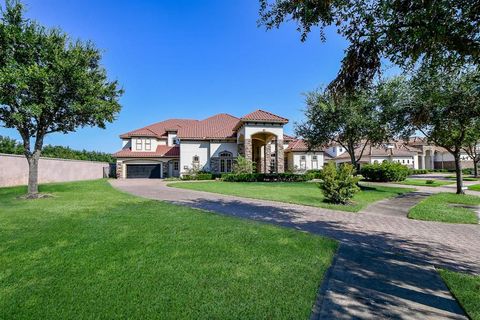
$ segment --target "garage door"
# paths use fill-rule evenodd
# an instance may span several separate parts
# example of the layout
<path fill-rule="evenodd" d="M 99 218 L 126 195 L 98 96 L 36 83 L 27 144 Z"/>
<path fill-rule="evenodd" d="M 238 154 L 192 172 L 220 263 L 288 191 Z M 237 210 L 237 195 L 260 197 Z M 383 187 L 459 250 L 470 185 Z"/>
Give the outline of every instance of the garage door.
<path fill-rule="evenodd" d="M 135 165 L 131 164 L 133 165 L 127 165 L 127 178 L 160 178 L 160 165 L 158 164 L 139 165 Z"/>

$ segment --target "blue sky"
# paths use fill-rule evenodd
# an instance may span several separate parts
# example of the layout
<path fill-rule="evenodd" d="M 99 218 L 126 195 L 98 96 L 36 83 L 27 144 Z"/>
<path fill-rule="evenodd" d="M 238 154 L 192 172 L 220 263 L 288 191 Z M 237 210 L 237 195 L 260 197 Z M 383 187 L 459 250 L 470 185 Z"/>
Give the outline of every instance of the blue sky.
<path fill-rule="evenodd" d="M 103 62 L 111 79 L 117 79 L 126 91 L 121 101 L 123 108 L 116 121 L 108 125 L 107 129 L 85 128 L 66 135 L 56 134 L 47 137 L 46 143 L 69 146 L 74 148 L 112 152 L 118 150 L 121 145 L 119 134 L 169 118 L 190 118 L 201 119 L 217 113 L 229 113 L 239 117 L 258 108 L 267 110 L 290 119 L 285 132 L 293 133 L 293 123 L 302 119 L 303 99 L 302 93 L 329 83 L 337 73 L 346 43 L 332 30 L 327 30 L 327 43 L 320 43 L 319 33 L 312 33 L 306 42 L 302 43 L 293 23 L 287 24 L 278 30 L 267 31 L 257 27 L 258 0 L 199 1 L 175 0 L 164 1 L 60 0 L 27 0 L 27 16 L 49 27 L 59 27 L 73 37 L 92 41 L 104 51 Z M 0 128 L 0 134 L 20 138 L 14 130 Z"/>

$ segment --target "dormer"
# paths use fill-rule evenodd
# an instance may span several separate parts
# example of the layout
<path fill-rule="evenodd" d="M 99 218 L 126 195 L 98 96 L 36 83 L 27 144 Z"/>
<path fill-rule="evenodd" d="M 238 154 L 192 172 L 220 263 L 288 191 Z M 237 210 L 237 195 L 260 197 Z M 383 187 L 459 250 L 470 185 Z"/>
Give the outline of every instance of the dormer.
<path fill-rule="evenodd" d="M 170 146 L 178 145 L 179 144 L 179 140 L 177 137 L 178 129 L 174 128 L 166 128 L 165 130 L 167 133 L 167 145 Z"/>

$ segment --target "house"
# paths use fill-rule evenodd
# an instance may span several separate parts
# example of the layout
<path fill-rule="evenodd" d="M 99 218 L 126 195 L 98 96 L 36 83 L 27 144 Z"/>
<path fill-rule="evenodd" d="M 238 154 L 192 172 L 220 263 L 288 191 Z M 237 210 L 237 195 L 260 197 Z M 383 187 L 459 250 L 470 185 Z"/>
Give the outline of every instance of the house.
<path fill-rule="evenodd" d="M 370 164 L 379 163 L 386 161 L 398 162 L 412 169 L 447 169 L 451 170 L 455 168 L 454 158 L 446 149 L 428 143 L 425 137 L 412 137 L 408 140 L 398 140 L 383 144 L 379 146 L 374 146 L 370 144 L 364 145 L 360 145 L 355 151 L 356 157 L 362 156 L 359 162 L 360 166 L 364 164 Z M 339 163 L 351 162 L 349 155 L 343 147 L 334 143 L 325 148 L 325 161 Z M 473 160 L 463 151 L 461 158 L 463 168 L 473 168 Z"/>
<path fill-rule="evenodd" d="M 376 146 L 369 144 L 364 144 L 355 149 L 355 155 L 357 159 L 361 156 L 359 162 L 360 166 L 367 164 L 381 163 L 385 161 L 397 162 L 413 169 L 418 169 L 418 151 L 406 145 L 402 142 L 395 141 Z M 341 145 L 335 143 L 330 145 L 326 148 L 325 153 L 328 154 L 327 162 L 343 163 L 347 163 L 351 162 L 350 156 Z"/>
<path fill-rule="evenodd" d="M 239 154 L 255 162 L 257 172 L 267 173 L 272 172 L 282 173 L 287 170 L 293 170 L 295 165 L 302 170 L 307 170 L 312 168 L 319 169 L 323 167 L 323 150 L 308 151 L 304 142 L 284 134 L 284 125 L 288 123 L 287 119 L 263 110 L 257 110 L 239 118 L 225 113 L 217 114 L 203 120 L 183 119 L 171 119 L 159 122 L 121 135 L 122 143 L 122 149 L 113 155 L 117 160 L 117 178 L 154 178 L 177 177 L 194 170 L 200 170 L 216 173 L 227 173 L 232 171 L 234 161 Z"/>

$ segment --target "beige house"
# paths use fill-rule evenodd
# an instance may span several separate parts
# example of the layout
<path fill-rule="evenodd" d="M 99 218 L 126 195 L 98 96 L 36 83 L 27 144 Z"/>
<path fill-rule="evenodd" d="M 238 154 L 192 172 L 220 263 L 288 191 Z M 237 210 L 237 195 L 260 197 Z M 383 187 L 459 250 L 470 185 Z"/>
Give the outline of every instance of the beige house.
<path fill-rule="evenodd" d="M 255 162 L 257 172 L 267 173 L 272 172 L 282 173 L 287 170 L 293 170 L 295 165 L 304 170 L 323 167 L 323 151 L 309 152 L 302 146 L 302 142 L 284 134 L 284 125 L 288 123 L 288 119 L 284 118 L 263 110 L 257 110 L 239 118 L 225 113 L 215 115 L 202 120 L 182 119 L 171 119 L 159 122 L 121 135 L 122 143 L 122 149 L 114 154 L 117 161 L 117 178 L 154 178 L 177 177 L 187 173 L 193 168 L 214 173 L 227 173 L 232 171 L 234 159 L 241 155 Z"/>

